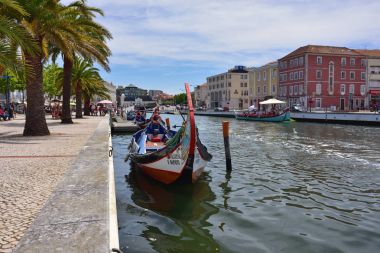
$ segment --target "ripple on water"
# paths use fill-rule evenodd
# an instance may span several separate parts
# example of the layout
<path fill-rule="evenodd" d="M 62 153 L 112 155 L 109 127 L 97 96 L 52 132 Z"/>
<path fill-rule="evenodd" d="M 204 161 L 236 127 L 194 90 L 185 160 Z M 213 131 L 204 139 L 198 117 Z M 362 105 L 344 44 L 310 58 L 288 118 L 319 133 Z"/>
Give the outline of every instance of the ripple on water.
<path fill-rule="evenodd" d="M 233 168 L 232 174 L 226 176 L 221 122 L 225 119 L 201 117 L 196 117 L 201 139 L 213 155 L 213 159 L 206 168 L 206 173 L 197 184 L 189 188 L 176 187 L 172 188 L 150 182 L 144 186 L 133 179 L 129 165 L 123 162 L 130 136 L 113 136 L 121 247 L 129 252 L 377 252 L 380 247 L 379 235 L 380 219 L 380 160 L 379 155 L 380 147 L 373 137 L 380 134 L 380 128 L 287 122 L 282 124 L 274 124 L 236 121 L 230 120 L 230 139 Z M 171 116 L 172 124 L 176 124 L 176 117 Z"/>

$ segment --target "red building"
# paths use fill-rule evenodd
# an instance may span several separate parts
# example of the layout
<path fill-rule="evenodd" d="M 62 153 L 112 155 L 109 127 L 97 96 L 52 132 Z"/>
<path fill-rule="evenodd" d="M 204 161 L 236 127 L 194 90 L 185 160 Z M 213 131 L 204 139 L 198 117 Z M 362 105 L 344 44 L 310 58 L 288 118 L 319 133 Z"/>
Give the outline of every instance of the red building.
<path fill-rule="evenodd" d="M 366 87 L 366 57 L 354 50 L 344 47 L 319 46 L 313 45 L 309 45 L 301 47 L 282 58 L 278 60 L 279 72 L 279 98 L 287 101 L 290 106 L 299 104 L 304 108 L 335 110 L 353 110 L 365 107 Z"/>

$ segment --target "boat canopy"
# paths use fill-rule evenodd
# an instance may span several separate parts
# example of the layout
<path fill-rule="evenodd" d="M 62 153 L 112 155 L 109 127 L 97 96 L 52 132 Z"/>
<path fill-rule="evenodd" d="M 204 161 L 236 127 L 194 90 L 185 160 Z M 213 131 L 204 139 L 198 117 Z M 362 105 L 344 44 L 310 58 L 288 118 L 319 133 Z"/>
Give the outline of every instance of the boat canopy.
<path fill-rule="evenodd" d="M 264 101 L 258 103 L 262 105 L 273 104 L 284 104 L 287 102 L 282 101 L 272 98 Z"/>

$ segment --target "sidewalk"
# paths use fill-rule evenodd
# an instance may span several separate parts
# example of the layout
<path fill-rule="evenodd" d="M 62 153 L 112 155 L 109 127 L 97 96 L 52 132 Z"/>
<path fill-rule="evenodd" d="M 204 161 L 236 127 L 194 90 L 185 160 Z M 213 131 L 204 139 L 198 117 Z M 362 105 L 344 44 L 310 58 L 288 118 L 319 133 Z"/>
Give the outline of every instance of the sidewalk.
<path fill-rule="evenodd" d="M 87 141 L 93 134 L 96 128 L 103 117 L 89 117 L 82 119 L 73 119 L 75 123 L 70 125 L 62 125 L 59 120 L 53 120 L 48 116 L 47 122 L 51 135 L 39 137 L 23 137 L 22 134 L 25 121 L 23 115 L 17 115 L 17 119 L 9 121 L 0 121 L 0 185 L 0 253 L 11 252 L 21 238 L 29 227 L 40 210 L 42 208 L 62 177 L 76 159 L 80 151 L 86 148 L 85 145 Z"/>

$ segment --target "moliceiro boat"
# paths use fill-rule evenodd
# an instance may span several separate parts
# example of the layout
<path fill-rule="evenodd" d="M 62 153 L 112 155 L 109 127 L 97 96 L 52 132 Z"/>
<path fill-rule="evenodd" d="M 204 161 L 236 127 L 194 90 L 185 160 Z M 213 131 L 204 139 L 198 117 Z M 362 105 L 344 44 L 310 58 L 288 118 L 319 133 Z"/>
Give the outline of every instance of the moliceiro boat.
<path fill-rule="evenodd" d="M 194 111 L 190 92 L 189 85 L 185 84 L 188 105 L 189 109 L 186 119 L 179 130 L 175 131 L 167 128 L 158 120 L 153 119 L 146 128 L 134 134 L 129 149 L 129 153 L 128 157 L 135 166 L 145 174 L 165 184 L 177 183 L 191 183 L 197 180 L 212 157 L 208 152 L 206 147 L 200 141 L 195 123 Z"/>
<path fill-rule="evenodd" d="M 236 112 L 235 117 L 236 115 L 236 119 L 241 120 L 255 121 L 274 122 L 279 122 L 286 121 L 290 120 L 290 113 L 289 108 L 282 109 L 278 108 L 279 103 L 280 104 L 285 104 L 286 102 L 275 99 L 270 99 L 260 102 L 261 105 L 269 105 L 272 107 L 267 111 L 265 111 L 259 112 L 255 110 L 252 110 L 240 112 Z"/>

